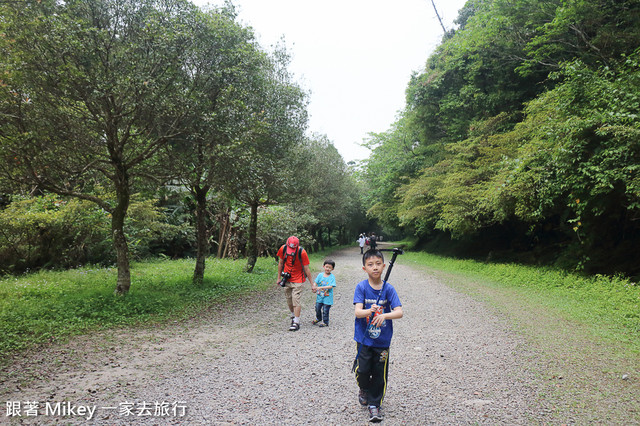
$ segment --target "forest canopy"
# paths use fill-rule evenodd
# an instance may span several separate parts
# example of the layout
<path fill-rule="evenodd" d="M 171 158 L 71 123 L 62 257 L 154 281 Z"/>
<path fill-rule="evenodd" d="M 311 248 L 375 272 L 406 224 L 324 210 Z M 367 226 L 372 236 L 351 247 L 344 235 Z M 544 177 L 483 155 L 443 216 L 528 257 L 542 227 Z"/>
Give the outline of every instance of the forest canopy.
<path fill-rule="evenodd" d="M 289 56 L 283 44 L 266 51 L 257 42 L 252 29 L 239 22 L 233 4 L 203 9 L 186 0 L 44 0 L 0 3 L 0 174 L 0 272 L 17 273 L 43 267 L 72 267 L 88 263 L 117 264 L 118 275 L 116 294 L 126 294 L 131 286 L 130 260 L 148 256 L 196 257 L 193 283 L 202 283 L 206 259 L 212 252 L 219 257 L 246 257 L 248 271 L 252 270 L 259 255 L 271 254 L 292 234 L 297 234 L 309 250 L 352 239 L 365 219 L 357 194 L 356 184 L 341 156 L 325 136 L 307 134 L 307 95 L 288 70 Z"/>
<path fill-rule="evenodd" d="M 405 107 L 387 131 L 371 134 L 365 143 L 372 153 L 362 164 L 346 164 L 328 137 L 308 131 L 307 96 L 288 69 L 290 55 L 282 44 L 268 51 L 259 45 L 251 28 L 239 22 L 233 3 L 201 10 L 188 0 L 43 0 L 0 3 L 0 230 L 0 273 L 17 273 L 44 267 L 72 267 L 88 263 L 115 264 L 118 268 L 117 294 L 126 294 L 130 285 L 129 260 L 156 256 L 195 257 L 194 284 L 202 282 L 207 256 L 247 258 L 246 271 L 251 271 L 259 255 L 271 255 L 288 235 L 296 234 L 309 250 L 353 242 L 359 233 L 374 230 L 386 236 L 415 238 L 419 247 L 447 254 L 550 264 L 591 273 L 640 274 L 640 182 L 640 124 L 640 5 L 638 1 L 469 0 L 459 12 L 456 24 L 407 84 Z"/>
<path fill-rule="evenodd" d="M 369 186 L 369 214 L 389 228 L 398 228 L 436 249 L 482 257 L 494 256 L 540 263 L 552 263 L 589 272 L 640 274 L 637 248 L 640 237 L 640 122 L 637 115 L 640 110 L 640 3 L 636 1 L 598 1 L 469 0 L 458 16 L 456 29 L 446 34 L 437 50 L 426 61 L 425 69 L 413 76 L 406 89 L 406 107 L 389 131 L 370 135 L 371 156 L 363 169 Z"/>

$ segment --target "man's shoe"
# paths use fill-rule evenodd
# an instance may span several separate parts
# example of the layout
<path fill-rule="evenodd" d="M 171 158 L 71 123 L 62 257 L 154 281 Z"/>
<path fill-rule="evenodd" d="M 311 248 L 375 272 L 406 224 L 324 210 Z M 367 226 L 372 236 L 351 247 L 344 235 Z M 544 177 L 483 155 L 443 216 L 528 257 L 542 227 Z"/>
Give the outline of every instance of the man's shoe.
<path fill-rule="evenodd" d="M 312 319 L 312 324 L 315 325 L 321 322 L 319 321 L 321 320 L 315 319 L 313 321 Z"/>
<path fill-rule="evenodd" d="M 367 395 L 365 390 L 360 389 L 358 396 L 358 400 L 359 402 L 362 406 L 366 406 L 368 402 L 367 399 Z"/>
<path fill-rule="evenodd" d="M 322 322 L 321 322 L 317 325 L 320 327 L 328 327 L 328 324 L 326 324 Z"/>
<path fill-rule="evenodd" d="M 378 407 L 373 406 L 369 406 L 369 415 L 370 413 L 369 421 L 372 422 L 377 423 L 382 421 L 383 419 L 380 408 Z"/>
<path fill-rule="evenodd" d="M 298 323 L 292 322 L 291 326 L 289 327 L 289 331 L 295 331 L 299 330 L 300 327 Z"/>

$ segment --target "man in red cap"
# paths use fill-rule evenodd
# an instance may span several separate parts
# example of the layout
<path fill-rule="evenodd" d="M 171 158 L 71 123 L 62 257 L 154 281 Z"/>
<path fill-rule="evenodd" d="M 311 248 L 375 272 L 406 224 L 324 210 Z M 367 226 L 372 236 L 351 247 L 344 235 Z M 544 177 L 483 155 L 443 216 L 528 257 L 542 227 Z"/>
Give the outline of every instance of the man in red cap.
<path fill-rule="evenodd" d="M 301 296 L 304 283 L 307 279 L 315 291 L 315 284 L 312 280 L 311 273 L 309 267 L 310 262 L 306 250 L 299 246 L 299 239 L 294 236 L 290 236 L 287 240 L 286 245 L 281 246 L 277 254 L 279 258 L 278 273 L 278 281 L 283 272 L 291 274 L 285 285 L 285 294 L 289 308 L 291 312 L 291 325 L 288 331 L 297 331 L 300 327 L 301 305 Z"/>

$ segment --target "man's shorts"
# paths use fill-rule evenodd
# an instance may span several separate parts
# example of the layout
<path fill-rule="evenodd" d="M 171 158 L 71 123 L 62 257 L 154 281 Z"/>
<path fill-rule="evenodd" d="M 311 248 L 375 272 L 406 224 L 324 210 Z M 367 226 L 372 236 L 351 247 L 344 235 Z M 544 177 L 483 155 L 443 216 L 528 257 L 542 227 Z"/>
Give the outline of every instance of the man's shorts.
<path fill-rule="evenodd" d="M 301 306 L 301 299 L 302 291 L 305 283 L 298 283 L 286 282 L 284 292 L 289 306 L 295 306 L 293 307 Z"/>

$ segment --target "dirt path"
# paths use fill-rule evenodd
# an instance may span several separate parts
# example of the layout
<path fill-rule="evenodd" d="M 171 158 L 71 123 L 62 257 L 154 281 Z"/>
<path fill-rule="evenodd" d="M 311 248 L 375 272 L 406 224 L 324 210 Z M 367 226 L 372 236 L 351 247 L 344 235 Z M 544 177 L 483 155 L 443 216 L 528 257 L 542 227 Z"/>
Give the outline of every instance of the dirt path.
<path fill-rule="evenodd" d="M 143 330 L 110 332 L 83 338 L 36 354 L 13 365 L 10 370 L 2 372 L 2 406 L 0 423 L 77 424 L 330 424 L 367 424 L 366 410 L 357 404 L 357 387 L 350 369 L 355 353 L 352 298 L 355 284 L 364 278 L 358 247 L 335 253 L 337 283 L 336 302 L 331 311 L 331 327 L 319 328 L 311 325 L 315 296 L 309 291 L 304 293 L 301 331 L 287 332 L 289 323 L 285 300 L 280 287 L 221 307 L 192 321 Z M 400 256 L 390 279 L 398 291 L 406 315 L 394 325 L 389 382 L 384 404 L 385 424 L 529 424 L 554 423 L 538 397 L 541 387 L 537 364 L 538 357 L 504 319 L 487 306 L 447 287 L 437 279 L 403 265 Z M 38 416 L 34 415 L 27 402 L 37 402 Z M 9 402 L 14 415 L 19 407 L 22 415 L 6 416 Z M 63 408 L 75 407 L 71 415 L 63 416 Z"/>

